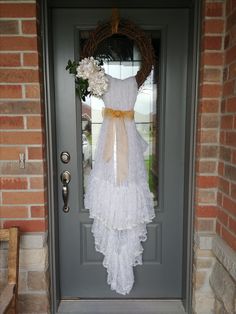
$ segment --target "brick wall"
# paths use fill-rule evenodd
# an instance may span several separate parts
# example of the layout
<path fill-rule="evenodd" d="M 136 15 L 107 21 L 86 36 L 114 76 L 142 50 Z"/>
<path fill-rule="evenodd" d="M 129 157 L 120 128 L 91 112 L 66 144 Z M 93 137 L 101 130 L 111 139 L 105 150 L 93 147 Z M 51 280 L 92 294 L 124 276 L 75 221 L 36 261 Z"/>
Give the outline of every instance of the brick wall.
<path fill-rule="evenodd" d="M 236 128 L 236 33 L 236 0 L 203 0 L 202 25 L 200 51 L 201 55 L 200 62 L 199 97 L 197 135 L 196 176 L 196 205 L 194 260 L 193 293 L 193 303 L 194 313 L 234 313 L 236 286 L 236 273 L 231 270 L 235 268 L 236 252 L 236 198 Z"/>
<path fill-rule="evenodd" d="M 234 249 L 236 249 L 236 156 L 236 119 L 235 117 L 236 109 L 236 5 L 234 0 L 220 1 L 205 0 L 203 8 L 200 73 L 197 148 L 196 187 L 196 231 L 203 233 L 216 232 Z"/>
<path fill-rule="evenodd" d="M 34 1 L 13 1 L 7 2 L 0 2 L 0 45 L 1 49 L 0 60 L 0 126 L 1 130 L 0 143 L 0 171 L 2 175 L 0 182 L 0 212 L 1 226 L 19 225 L 22 232 L 32 232 L 45 231 L 47 227 L 46 216 L 46 196 L 44 146 L 44 123 L 41 79 L 40 58 L 40 42 L 38 34 L 39 25 L 38 16 L 38 7 Z M 23 153 L 25 157 L 25 169 L 19 167 L 19 153 Z"/>
<path fill-rule="evenodd" d="M 218 206 L 216 229 L 217 233 L 221 236 L 226 243 L 236 251 L 236 1 L 231 0 L 227 0 L 226 5 L 226 23 L 225 27 L 224 52 L 223 86 L 221 106 L 221 115 L 219 155 L 218 176 L 219 174 Z"/>
<path fill-rule="evenodd" d="M 236 109 L 236 21 L 235 1 L 231 0 L 223 1 L 204 0 L 203 5 L 203 12 L 201 46 L 201 56 L 199 94 L 198 128 L 197 145 L 196 192 L 196 231 L 203 233 L 216 232 L 234 249 L 236 249 L 236 220 L 235 222 L 236 208 L 236 125 L 235 115 Z"/>
<path fill-rule="evenodd" d="M 220 111 L 222 92 L 223 66 L 224 60 L 224 6 L 223 2 L 213 1 L 204 1 L 203 6 L 202 25 L 201 48 L 200 71 L 199 94 L 198 128 L 197 139 L 197 150 L 196 181 L 196 230 L 203 233 L 215 232 L 215 224 L 217 213 L 218 166 L 219 147 L 220 127 Z"/>

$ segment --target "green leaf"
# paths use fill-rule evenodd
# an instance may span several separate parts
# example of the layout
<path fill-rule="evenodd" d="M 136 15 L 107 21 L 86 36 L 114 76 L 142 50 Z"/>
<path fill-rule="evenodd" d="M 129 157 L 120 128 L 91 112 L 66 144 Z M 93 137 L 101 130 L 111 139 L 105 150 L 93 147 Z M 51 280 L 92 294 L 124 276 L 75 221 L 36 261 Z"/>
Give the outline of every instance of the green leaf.
<path fill-rule="evenodd" d="M 80 77 L 75 76 L 77 73 L 77 68 L 78 64 L 74 61 L 72 61 L 69 59 L 68 61 L 65 69 L 71 74 L 73 74 L 75 77 L 75 86 L 76 92 L 81 100 L 85 101 L 86 100 L 86 96 L 91 96 L 91 94 L 88 90 L 89 84 L 87 78 L 86 80 Z"/>

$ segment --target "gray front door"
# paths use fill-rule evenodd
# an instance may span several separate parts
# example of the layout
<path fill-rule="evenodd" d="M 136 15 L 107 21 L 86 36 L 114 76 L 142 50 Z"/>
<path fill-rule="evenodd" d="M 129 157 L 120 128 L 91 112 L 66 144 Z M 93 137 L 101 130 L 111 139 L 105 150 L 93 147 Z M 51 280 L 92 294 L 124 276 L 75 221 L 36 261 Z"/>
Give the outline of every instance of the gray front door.
<path fill-rule="evenodd" d="M 144 157 L 147 168 L 149 183 L 156 205 L 156 218 L 148 226 L 148 239 L 144 244 L 143 265 L 134 267 L 135 284 L 130 294 L 126 298 L 182 298 L 183 218 L 184 157 L 186 104 L 186 88 L 188 21 L 188 11 L 183 9 L 120 9 L 121 17 L 130 19 L 144 29 L 151 38 L 157 55 L 157 65 L 141 90 L 135 107 L 137 128 L 149 145 Z M 101 123 L 101 101 L 92 98 L 81 104 L 75 94 L 74 79 L 65 70 L 68 59 L 79 59 L 80 50 L 89 30 L 94 29 L 98 22 L 108 20 L 111 15 L 111 9 L 54 9 L 53 14 L 53 52 L 55 95 L 56 134 L 57 155 L 55 159 L 58 171 L 58 208 L 54 208 L 58 213 L 59 232 L 60 286 L 62 299 L 86 298 L 125 298 L 111 290 L 106 281 L 106 271 L 102 264 L 102 255 L 95 251 L 88 209 L 83 207 L 83 199 L 86 181 L 92 166 L 97 137 Z M 121 36 L 115 36 L 100 47 L 100 52 L 110 55 L 104 67 L 111 75 L 122 78 L 136 73 L 140 62 L 140 56 L 133 42 Z M 61 173 L 66 170 L 71 173 L 71 180 L 69 184 L 69 210 L 66 214 L 63 209 Z M 71 161 L 63 163 L 60 156 L 62 152 L 69 152 Z"/>

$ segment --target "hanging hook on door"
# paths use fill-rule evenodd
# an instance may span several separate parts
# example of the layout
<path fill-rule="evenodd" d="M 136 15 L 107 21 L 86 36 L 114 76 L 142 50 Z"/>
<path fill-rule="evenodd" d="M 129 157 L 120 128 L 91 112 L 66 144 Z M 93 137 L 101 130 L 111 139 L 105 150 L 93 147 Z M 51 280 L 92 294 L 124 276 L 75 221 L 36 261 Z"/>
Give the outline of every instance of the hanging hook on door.
<path fill-rule="evenodd" d="M 117 8 L 113 8 L 112 10 L 111 25 L 112 34 L 114 34 L 118 33 L 118 30 L 120 21 L 120 17 L 119 10 Z"/>

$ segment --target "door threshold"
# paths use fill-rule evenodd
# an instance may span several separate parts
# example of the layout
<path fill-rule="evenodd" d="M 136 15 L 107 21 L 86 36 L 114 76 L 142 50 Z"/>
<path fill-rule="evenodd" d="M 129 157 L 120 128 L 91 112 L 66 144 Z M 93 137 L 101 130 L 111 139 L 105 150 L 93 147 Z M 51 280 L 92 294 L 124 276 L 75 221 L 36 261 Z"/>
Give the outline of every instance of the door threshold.
<path fill-rule="evenodd" d="M 122 299 L 123 300 L 65 300 L 61 301 L 57 313 L 67 313 L 90 314 L 153 314 L 186 314 L 181 300 L 142 300 L 141 299 L 135 300 L 126 300 Z"/>

